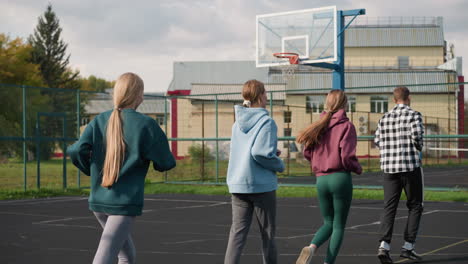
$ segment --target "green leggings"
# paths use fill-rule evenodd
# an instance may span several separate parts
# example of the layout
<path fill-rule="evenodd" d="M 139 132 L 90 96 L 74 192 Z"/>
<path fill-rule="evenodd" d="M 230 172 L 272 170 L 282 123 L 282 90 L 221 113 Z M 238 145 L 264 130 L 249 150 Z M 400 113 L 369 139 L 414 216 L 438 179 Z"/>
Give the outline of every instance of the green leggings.
<path fill-rule="evenodd" d="M 321 212 L 324 219 L 324 223 L 316 233 L 311 243 L 319 247 L 330 238 L 325 262 L 329 264 L 333 264 L 337 256 L 343 239 L 346 222 L 352 199 L 353 186 L 351 174 L 347 172 L 338 172 L 331 174 L 317 177 L 317 186 L 319 203 Z"/>

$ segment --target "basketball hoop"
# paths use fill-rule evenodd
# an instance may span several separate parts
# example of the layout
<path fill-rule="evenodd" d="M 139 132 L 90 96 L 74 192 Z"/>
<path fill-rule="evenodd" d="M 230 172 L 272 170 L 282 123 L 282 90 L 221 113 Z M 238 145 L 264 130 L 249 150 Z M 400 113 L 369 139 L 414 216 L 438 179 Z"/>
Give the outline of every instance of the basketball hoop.
<path fill-rule="evenodd" d="M 282 74 L 283 80 L 288 81 L 295 78 L 295 73 L 299 67 L 299 54 L 295 53 L 285 52 L 287 53 L 276 53 L 272 54 L 277 58 L 284 59 L 288 59 L 290 64 L 288 65 L 280 65 L 277 67 L 280 67 Z"/>

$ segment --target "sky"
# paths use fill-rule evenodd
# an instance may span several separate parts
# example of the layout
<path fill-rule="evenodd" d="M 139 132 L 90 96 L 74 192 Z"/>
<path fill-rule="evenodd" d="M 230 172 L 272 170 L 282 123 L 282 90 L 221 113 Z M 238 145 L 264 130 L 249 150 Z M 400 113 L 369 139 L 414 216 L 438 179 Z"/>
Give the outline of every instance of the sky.
<path fill-rule="evenodd" d="M 20 37 L 26 39 L 33 31 L 37 24 L 38 17 L 42 15 L 50 2 L 60 21 L 63 30 L 62 38 L 68 45 L 67 53 L 71 54 L 70 61 L 71 67 L 80 71 L 82 76 L 94 75 L 109 80 L 114 80 L 122 73 L 130 71 L 139 74 L 145 82 L 145 92 L 165 92 L 172 78 L 173 61 L 249 60 L 255 60 L 255 16 L 261 14 L 336 5 L 338 10 L 365 8 L 368 17 L 388 16 L 442 16 L 444 20 L 444 38 L 455 45 L 455 55 L 464 57 L 468 62 L 468 1 L 462 0 L 384 0 L 330 0 L 326 1 L 310 0 L 137 0 L 133 1 L 113 0 L 0 0 L 0 33 L 7 33 L 11 38 Z M 468 64 L 465 63 L 464 76 L 468 76 Z"/>

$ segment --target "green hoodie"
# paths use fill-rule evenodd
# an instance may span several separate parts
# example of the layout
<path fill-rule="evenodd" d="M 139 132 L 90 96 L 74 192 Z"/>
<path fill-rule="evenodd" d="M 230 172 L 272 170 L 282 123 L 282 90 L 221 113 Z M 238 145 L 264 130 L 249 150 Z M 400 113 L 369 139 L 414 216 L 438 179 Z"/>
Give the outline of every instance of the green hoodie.
<path fill-rule="evenodd" d="M 123 109 L 121 113 L 123 123 L 124 139 L 126 146 L 125 160 L 122 165 L 117 181 L 109 188 L 101 186 L 102 178 L 102 172 L 105 156 L 105 142 L 106 126 L 112 111 L 103 112 L 90 122 L 78 141 L 68 148 L 68 153 L 74 165 L 84 173 L 91 177 L 91 191 L 89 199 L 89 210 L 115 215 L 126 215 L 133 216 L 142 214 L 142 210 L 144 198 L 144 182 L 151 160 L 155 170 L 164 171 L 174 168 L 176 164 L 173 156 L 170 151 L 166 136 L 155 120 L 132 109 Z"/>

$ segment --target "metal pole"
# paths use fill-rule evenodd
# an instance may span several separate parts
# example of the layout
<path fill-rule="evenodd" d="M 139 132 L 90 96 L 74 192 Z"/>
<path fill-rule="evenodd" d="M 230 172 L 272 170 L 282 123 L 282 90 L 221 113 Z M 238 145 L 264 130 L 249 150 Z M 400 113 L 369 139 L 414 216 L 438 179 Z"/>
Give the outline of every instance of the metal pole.
<path fill-rule="evenodd" d="M 168 125 L 167 123 L 168 115 L 167 106 L 168 108 L 167 102 L 168 100 L 165 96 L 164 101 L 164 122 L 165 130 L 165 134 L 168 135 Z M 164 181 L 167 182 L 167 179 L 168 173 L 166 170 L 164 173 Z"/>
<path fill-rule="evenodd" d="M 26 92 L 26 88 L 23 84 L 22 87 L 22 97 L 23 111 L 22 116 L 23 136 L 23 177 L 24 191 L 28 190 L 27 189 L 27 157 L 26 138 Z"/>
<path fill-rule="evenodd" d="M 426 146 L 425 151 L 425 156 L 424 154 L 425 162 L 424 162 L 426 166 L 428 163 L 428 151 L 429 147 L 428 146 L 428 141 L 430 140 L 425 140 L 425 142 L 423 141 L 424 143 L 422 144 Z M 427 116 L 424 116 L 425 121 L 424 122 L 424 127 L 427 127 Z"/>
<path fill-rule="evenodd" d="M 204 173 L 205 154 L 204 152 L 205 148 L 204 144 L 204 140 L 203 140 L 202 140 L 202 144 L 201 163 L 201 177 L 202 181 L 204 181 L 204 177 L 205 171 Z M 202 139 L 205 137 L 204 132 L 204 102 L 202 102 Z"/>
<path fill-rule="evenodd" d="M 218 135 L 219 137 L 218 126 L 218 97 L 216 94 L 215 99 L 215 107 L 216 113 L 215 125 L 216 133 L 215 131 L 216 141 L 216 183 L 218 183 L 219 179 L 219 146 Z"/>
<path fill-rule="evenodd" d="M 370 150 L 371 142 L 370 140 L 366 141 L 368 142 L 368 156 L 367 154 L 368 158 L 368 171 L 370 171 L 371 164 L 370 163 Z M 367 115 L 368 113 L 367 122 L 367 132 L 369 135 L 370 127 L 370 114 L 368 111 Z"/>
<path fill-rule="evenodd" d="M 290 142 L 291 141 L 287 140 L 287 176 L 290 176 L 290 166 L 291 166 L 290 162 L 291 158 L 290 149 Z M 290 128 L 290 123 L 292 120 L 292 114 L 291 114 L 289 105 L 288 104 L 287 109 L 288 115 L 290 119 L 288 121 L 287 126 L 288 132 Z M 292 135 L 287 135 L 290 136 Z M 284 134 L 284 131 L 283 132 Z"/>
<path fill-rule="evenodd" d="M 81 102 L 80 94 L 80 90 L 77 90 L 77 92 L 76 96 L 78 97 L 76 99 L 77 103 L 76 101 L 77 108 L 76 106 L 77 124 L 77 129 L 76 133 L 78 140 L 80 136 L 80 127 L 81 123 L 80 110 L 80 100 Z M 81 188 L 81 182 L 80 171 L 78 168 L 77 173 L 77 182 L 78 188 Z"/>
<path fill-rule="evenodd" d="M 332 89 L 338 89 L 343 90 L 345 89 L 344 62 L 344 58 L 345 47 L 344 49 L 345 33 L 337 35 L 337 60 L 335 63 L 338 67 L 333 71 L 332 76 Z M 344 23 L 345 23 L 343 13 L 343 11 L 337 11 L 336 17 L 337 19 L 337 32 L 342 32 L 345 26 Z"/>

